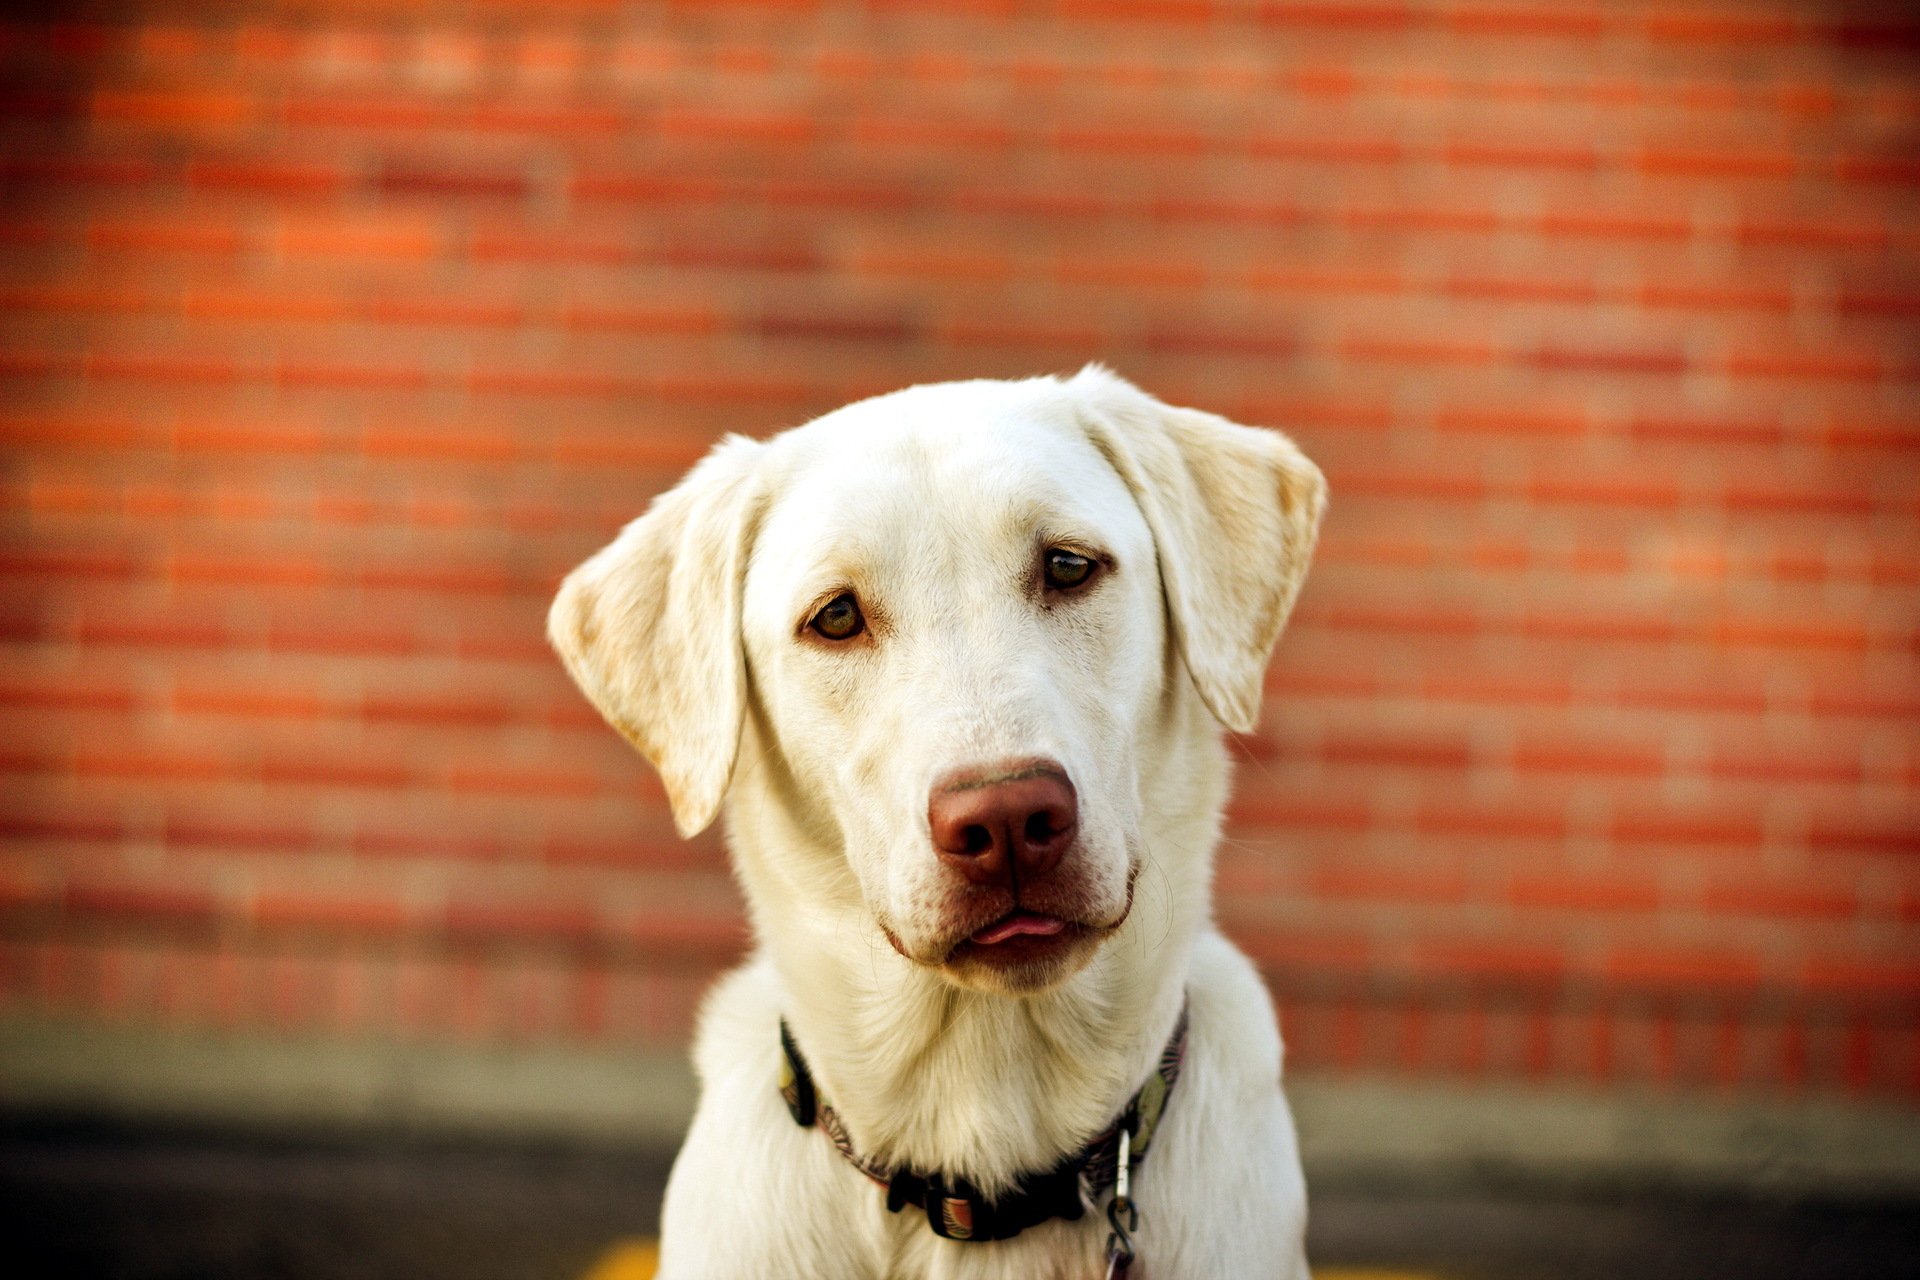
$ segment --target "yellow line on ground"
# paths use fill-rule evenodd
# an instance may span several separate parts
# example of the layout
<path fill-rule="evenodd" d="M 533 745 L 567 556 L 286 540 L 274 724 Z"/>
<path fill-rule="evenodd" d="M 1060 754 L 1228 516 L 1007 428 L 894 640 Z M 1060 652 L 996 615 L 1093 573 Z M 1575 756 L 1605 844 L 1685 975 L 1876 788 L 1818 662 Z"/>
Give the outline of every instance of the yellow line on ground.
<path fill-rule="evenodd" d="M 598 1260 L 581 1280 L 652 1280 L 658 1264 L 658 1247 L 653 1241 L 636 1239 L 615 1242 Z"/>
<path fill-rule="evenodd" d="M 581 1280 L 652 1280 L 658 1264 L 657 1244 L 650 1240 L 635 1239 L 615 1242 L 598 1260 Z M 1371 1268 L 1338 1267 L 1318 1269 L 1315 1274 L 1316 1280 L 1441 1280 L 1432 1272 Z"/>

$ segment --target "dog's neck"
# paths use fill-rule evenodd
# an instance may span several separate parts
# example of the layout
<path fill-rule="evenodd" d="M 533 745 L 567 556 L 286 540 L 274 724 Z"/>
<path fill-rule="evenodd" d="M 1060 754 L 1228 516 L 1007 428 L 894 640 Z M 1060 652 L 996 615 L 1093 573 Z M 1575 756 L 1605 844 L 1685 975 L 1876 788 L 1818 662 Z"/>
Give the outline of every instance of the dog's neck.
<path fill-rule="evenodd" d="M 987 1191 L 1003 1186 L 1027 1172 L 1043 1172 L 1111 1124 L 1146 1078 L 1173 1028 L 1185 991 L 1187 941 L 1166 944 L 1151 966 L 1129 962 L 1118 939 L 1113 957 L 1102 956 L 1076 977 L 1038 996 L 1011 997 L 959 990 L 935 973 L 889 962 L 884 978 L 855 959 L 850 963 L 774 959 L 785 980 L 788 1016 L 822 1087 L 861 1153 L 889 1165 L 959 1174 Z"/>
<path fill-rule="evenodd" d="M 1185 997 L 1192 946 L 1209 915 L 1210 857 L 1224 785 L 1225 755 L 1209 733 L 1203 768 L 1183 771 L 1193 792 L 1158 805 L 1148 793 L 1142 843 L 1150 850 L 1181 851 L 1192 866 L 1145 869 L 1129 922 L 1072 978 L 1033 996 L 1008 996 L 961 989 L 940 973 L 894 954 L 865 906 L 853 901 L 826 912 L 754 911 L 759 939 L 783 980 L 785 1016 L 819 1084 L 861 1155 L 888 1165 L 961 1175 L 989 1194 L 1080 1149 L 1119 1115 L 1153 1068 L 1173 1029 Z M 778 883 L 767 860 L 755 857 L 765 840 L 806 841 L 770 788 L 754 805 L 734 807 L 729 831 L 750 903 L 769 895 L 791 903 L 798 888 Z"/>

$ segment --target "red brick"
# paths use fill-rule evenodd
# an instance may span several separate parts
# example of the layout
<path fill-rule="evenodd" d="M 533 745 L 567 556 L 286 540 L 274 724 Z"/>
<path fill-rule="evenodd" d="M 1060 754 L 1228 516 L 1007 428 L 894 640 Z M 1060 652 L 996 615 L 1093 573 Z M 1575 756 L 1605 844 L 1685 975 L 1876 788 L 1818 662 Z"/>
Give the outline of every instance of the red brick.
<path fill-rule="evenodd" d="M 1784 315 L 1792 311 L 1795 304 L 1794 294 L 1788 286 L 1771 286 L 1746 283 L 1678 283 L 1662 280 L 1649 280 L 1640 287 L 1637 297 L 1644 307 L 1659 309 L 1696 310 L 1713 313 L 1735 310 L 1745 310 Z"/>
<path fill-rule="evenodd" d="M 1844 315 L 1854 315 L 1896 317 L 1909 317 L 1920 315 L 1920 290 L 1912 292 L 1897 292 L 1877 290 L 1842 289 L 1836 300 L 1836 308 Z"/>
<path fill-rule="evenodd" d="M 1657 41 L 1693 44 L 1732 45 L 1762 44 L 1769 45 L 1790 43 L 1800 37 L 1802 29 L 1799 21 L 1793 18 L 1766 14 L 1748 15 L 1723 9 L 1701 11 L 1655 11 L 1643 20 L 1646 33 Z"/>
<path fill-rule="evenodd" d="M 1408 4 L 1351 2 L 1327 3 L 1290 0 L 1266 0 L 1259 8 L 1263 21 L 1283 27 L 1324 27 L 1349 30 L 1394 30 L 1408 28 L 1418 21 L 1415 10 Z"/>
<path fill-rule="evenodd" d="M 1375 949 L 1365 935 L 1309 929 L 1279 932 L 1236 926 L 1230 915 L 1224 922 L 1225 929 L 1262 969 L 1278 978 L 1284 988 L 1289 977 L 1324 974 L 1357 976 L 1367 974 L 1375 962 Z"/>
<path fill-rule="evenodd" d="M 1358 362 L 1373 362 L 1422 365 L 1487 366 L 1495 362 L 1497 349 L 1490 342 L 1470 339 L 1463 340 L 1439 338 L 1404 338 L 1379 335 L 1345 337 L 1338 342 L 1336 350 L 1341 357 Z"/>
<path fill-rule="evenodd" d="M 1686 241 L 1694 236 L 1694 226 L 1690 219 L 1683 216 L 1585 210 L 1556 210 L 1542 215 L 1538 221 L 1538 229 L 1545 237 L 1558 237 L 1656 241 Z"/>
<path fill-rule="evenodd" d="M 135 694 L 128 686 L 54 679 L 0 681 L 0 705 L 34 707 L 63 710 L 130 713 L 138 703 Z"/>
<path fill-rule="evenodd" d="M 1714 847 L 1738 850 L 1756 850 L 1763 842 L 1763 832 L 1758 822 L 1750 817 L 1696 817 L 1673 814 L 1619 814 L 1610 821 L 1609 830 L 1614 840 L 1621 843 L 1666 846 Z"/>
<path fill-rule="evenodd" d="M 239 252 L 245 242 L 241 229 L 209 218 L 178 222 L 147 218 L 138 220 L 116 219 L 96 219 L 85 230 L 86 243 L 93 248 L 120 251 L 160 251 L 232 256 Z"/>
<path fill-rule="evenodd" d="M 129 554 L 106 550 L 56 549 L 16 550 L 0 549 L 0 577 L 27 578 L 94 578 L 108 580 L 124 580 L 145 575 L 147 566 Z"/>
<path fill-rule="evenodd" d="M 385 938 L 402 936 L 418 928 L 421 916 L 402 901 L 365 897 L 315 896 L 292 893 L 262 892 L 251 903 L 250 920 L 256 929 L 272 933 L 293 932 Z"/>
<path fill-rule="evenodd" d="M 1908 823 L 1879 825 L 1860 823 L 1817 822 L 1809 830 L 1806 841 L 1815 855 L 1847 854 L 1908 855 L 1920 852 L 1920 818 Z"/>
<path fill-rule="evenodd" d="M 303 754 L 299 756 L 270 756 L 261 763 L 259 772 L 262 780 L 270 784 L 385 790 L 405 788 L 421 780 L 418 770 L 409 764 L 360 759 L 322 759 Z"/>
<path fill-rule="evenodd" d="M 400 391 L 424 389 L 430 382 L 427 370 L 414 366 L 350 364 L 282 360 L 272 371 L 273 380 L 285 388 L 337 388 Z"/>
<path fill-rule="evenodd" d="M 134 314 L 162 309 L 163 305 L 157 297 L 142 290 L 122 287 L 74 286 L 30 286 L 0 291 L 0 306 L 22 311 L 117 313 Z"/>
<path fill-rule="evenodd" d="M 359 441 L 360 451 L 373 458 L 482 462 L 510 462 L 523 457 L 529 451 L 513 432 L 472 424 L 445 431 L 422 430 L 416 423 L 377 421 L 366 426 Z"/>
<path fill-rule="evenodd" d="M 1911 1001 L 1920 997 L 1920 965 L 1904 957 L 1876 958 L 1845 956 L 1816 956 L 1807 962 L 1802 979 L 1809 989 L 1833 993 L 1853 999 L 1879 997 Z"/>
<path fill-rule="evenodd" d="M 1475 940 L 1435 941 L 1416 943 L 1413 951 L 1415 971 L 1437 977 L 1550 988 L 1559 985 L 1566 966 L 1564 956 L 1554 948 L 1526 944 Z"/>
<path fill-rule="evenodd" d="M 1658 176 L 1675 176 L 1713 178 L 1737 177 L 1787 179 L 1793 177 L 1800 167 L 1798 159 L 1792 152 L 1751 151 L 1732 149 L 1701 149 L 1690 147 L 1646 147 L 1639 153 L 1638 162 L 1642 171 Z"/>
<path fill-rule="evenodd" d="M 1563 739 L 1550 742 L 1522 743 L 1513 751 L 1512 764 L 1517 772 L 1565 773 L 1620 777 L 1659 778 L 1667 772 L 1665 752 L 1659 748 L 1582 743 Z"/>
<path fill-rule="evenodd" d="M 512 329 L 526 325 L 529 319 L 526 309 L 516 302 L 412 297 L 370 300 L 364 308 L 368 319 L 383 323 Z"/>
<path fill-rule="evenodd" d="M 1308 878 L 1310 893 L 1321 898 L 1388 902 L 1457 903 L 1465 899 L 1467 891 L 1465 878 L 1459 872 L 1394 869 L 1349 865 L 1321 867 Z"/>
<path fill-rule="evenodd" d="M 1426 205 L 1392 205 L 1352 204 L 1340 210 L 1337 219 L 1352 228 L 1376 233 L 1427 234 L 1454 233 L 1484 235 L 1499 232 L 1503 221 L 1500 214 L 1489 208 L 1449 208 Z"/>
<path fill-rule="evenodd" d="M 1859 898 L 1855 890 L 1789 882 L 1757 881 L 1750 877 L 1709 883 L 1702 891 L 1701 903 L 1706 910 L 1718 913 L 1775 917 L 1799 921 L 1814 919 L 1850 919 L 1859 912 Z"/>
<path fill-rule="evenodd" d="M 1132 156 L 1163 154 L 1174 155 L 1196 155 L 1210 149 L 1210 140 L 1201 131 L 1139 125 L 1104 125 L 1056 124 L 1050 129 L 1049 136 L 1053 145 L 1063 150 L 1111 152 Z"/>
<path fill-rule="evenodd" d="M 1714 776 L 1766 782 L 1814 782 L 1854 786 L 1861 781 L 1863 771 L 1861 761 L 1856 757 L 1835 758 L 1796 753 L 1759 754 L 1742 752 L 1715 754 L 1707 764 L 1707 771 Z"/>
<path fill-rule="evenodd" d="M 900 343 L 915 337 L 917 325 L 904 315 L 880 313 L 867 314 L 838 313 L 773 312 L 761 315 L 757 323 L 758 332 L 767 337 L 811 340 L 881 342 Z"/>
<path fill-rule="evenodd" d="M 1583 372 L 1616 374 L 1676 375 L 1685 372 L 1689 364 L 1685 352 L 1677 348 L 1579 348 L 1559 346 L 1544 346 L 1530 353 L 1527 358 L 1536 366 L 1551 371 Z"/>
<path fill-rule="evenodd" d="M 372 179 L 375 189 L 390 195 L 430 197 L 473 197 L 513 200 L 525 199 L 533 187 L 525 174 L 513 172 L 490 172 L 409 166 L 389 162 Z"/>
<path fill-rule="evenodd" d="M 1855 350 L 1816 351 L 1795 348 L 1777 351 L 1734 351 L 1725 358 L 1725 368 L 1735 377 L 1813 380 L 1878 381 L 1889 373 L 1886 362 L 1874 353 Z"/>
<path fill-rule="evenodd" d="M 460 862 L 491 862 L 499 860 L 507 850 L 508 842 L 497 833 L 477 834 L 441 829 L 429 832 L 371 827 L 354 832 L 350 845 L 356 854 L 379 858 L 445 859 Z"/>
<path fill-rule="evenodd" d="M 94 812 L 68 814 L 28 810 L 22 806 L 14 810 L 0 810 L 0 836 L 8 840 L 63 842 L 117 843 L 129 834 L 129 826 L 118 814 Z"/>
<path fill-rule="evenodd" d="M 497 728 L 525 718 L 524 714 L 506 702 L 480 695 L 461 698 L 439 698 L 367 694 L 360 703 L 360 715 L 368 721 L 465 728 Z"/>
<path fill-rule="evenodd" d="M 322 842 L 313 826 L 294 823 L 223 819 L 170 813 L 161 832 L 169 847 L 209 848 L 264 853 L 308 852 Z"/>
<path fill-rule="evenodd" d="M 1448 836 L 1465 836 L 1558 842 L 1566 837 L 1568 826 L 1564 813 L 1500 808 L 1489 805 L 1473 805 L 1430 803 L 1422 806 L 1415 819 L 1416 828 L 1423 833 Z"/>
<path fill-rule="evenodd" d="M 181 302 L 181 312 L 187 316 L 234 319 L 320 321 L 343 321 L 352 317 L 351 307 L 344 299 L 313 294 L 287 295 L 218 288 L 189 287 Z"/>
<path fill-rule="evenodd" d="M 447 787 L 454 792 L 475 792 L 485 794 L 524 795 L 583 798 L 600 794 L 604 790 L 601 778 L 590 772 L 539 767 L 501 767 L 457 767 L 448 774 Z"/>
<path fill-rule="evenodd" d="M 1573 911 L 1582 913 L 1613 912 L 1643 913 L 1655 911 L 1661 904 L 1662 895 L 1657 881 L 1624 875 L 1585 875 L 1574 873 L 1516 875 L 1509 887 L 1509 898 L 1516 906 L 1530 910 L 1541 909 Z"/>
<path fill-rule="evenodd" d="M 330 195 L 346 189 L 350 177 L 344 168 L 323 163 L 284 163 L 275 161 L 229 160 L 200 156 L 186 161 L 184 175 L 189 186 L 214 190 L 232 190 L 284 196 L 301 195 Z"/>
<path fill-rule="evenodd" d="M 1053 264 L 1053 277 L 1063 282 L 1133 288 L 1193 289 L 1205 284 L 1207 267 L 1197 261 L 1173 259 L 1157 256 L 1095 256 L 1072 252 Z M 1231 350 L 1239 349 L 1235 342 L 1259 342 L 1259 338 L 1235 337 L 1216 328 L 1201 331 L 1216 336 Z M 1156 335 L 1163 334 L 1167 326 L 1153 325 L 1146 339 L 1150 347 L 1156 345 Z"/>
<path fill-rule="evenodd" d="M 78 636 L 84 643 L 141 647 L 178 648 L 225 648 L 239 639 L 234 629 L 221 622 L 202 618 L 145 617 L 125 614 L 83 616 L 78 628 Z"/>
<path fill-rule="evenodd" d="M 1808 695 L 1808 709 L 1817 717 L 1852 716 L 1881 717 L 1897 719 L 1920 718 L 1920 693 L 1907 693 L 1896 690 L 1878 690 L 1871 687 L 1861 687 L 1850 682 L 1844 689 L 1815 690 Z"/>
<path fill-rule="evenodd" d="M 98 352 L 85 357 L 83 367 L 87 377 L 102 380 L 119 380 L 166 385 L 231 385 L 248 379 L 251 371 L 237 362 L 219 357 L 121 352 Z"/>
<path fill-rule="evenodd" d="M 518 898 L 500 902 L 455 901 L 446 907 L 440 924 L 450 939 L 458 943 L 488 945 L 497 943 L 575 947 L 602 947 L 608 942 L 607 928 L 598 911 L 587 903 L 540 903 Z"/>
<path fill-rule="evenodd" d="M 1524 145 L 1505 142 L 1457 141 L 1444 145 L 1441 154 L 1448 163 L 1468 167 L 1484 167 L 1567 170 L 1581 172 L 1591 171 L 1599 167 L 1600 157 L 1592 147 L 1577 145 Z"/>
<path fill-rule="evenodd" d="M 1222 7 L 1213 0 L 1059 0 L 1058 7 L 1062 16 L 1074 19 L 1145 21 L 1173 24 L 1203 24 L 1213 21 L 1222 15 Z"/>
<path fill-rule="evenodd" d="M 660 262 L 681 267 L 722 268 L 752 268 L 770 271 L 807 271 L 819 266 L 819 254 L 813 243 L 787 237 L 771 237 L 763 240 L 719 239 L 691 236 L 668 238 L 656 251 Z"/>
<path fill-rule="evenodd" d="M 1683 419 L 1643 415 L 1635 418 L 1628 426 L 1629 433 L 1636 438 L 1651 441 L 1664 441 L 1690 444 L 1778 445 L 1787 439 L 1785 430 L 1776 423 Z"/>
<path fill-rule="evenodd" d="M 1598 298 L 1598 289 L 1590 279 L 1560 280 L 1529 278 L 1455 277 L 1445 281 L 1444 290 L 1453 296 L 1507 302 L 1557 302 L 1573 304 L 1590 304 Z"/>
<path fill-rule="evenodd" d="M 1782 623 L 1767 619 L 1726 618 L 1711 630 L 1710 638 L 1714 643 L 1726 647 L 1757 647 L 1779 649 L 1860 653 L 1875 647 L 1866 627 L 1846 624 L 1804 624 Z"/>
<path fill-rule="evenodd" d="M 1176 322 L 1157 322 L 1150 325 L 1144 336 L 1144 343 L 1149 350 L 1168 353 L 1242 356 L 1260 358 L 1286 357 L 1295 351 L 1298 343 L 1291 332 L 1263 331 L 1257 328 L 1234 330 Z"/>
<path fill-rule="evenodd" d="M 1472 757 L 1466 742 L 1435 739 L 1364 738 L 1334 734 L 1320 743 L 1321 758 L 1333 764 L 1444 770 L 1451 771 L 1464 769 Z"/>
<path fill-rule="evenodd" d="M 1343 269 L 1320 266 L 1306 267 L 1260 264 L 1250 268 L 1246 278 L 1249 285 L 1259 291 L 1313 295 L 1397 295 L 1405 289 L 1405 281 L 1399 272 L 1374 268 Z M 1276 220 L 1291 220 L 1291 215 L 1277 210 L 1271 216 Z M 1257 210 L 1247 210 L 1249 219 L 1263 218 Z"/>
<path fill-rule="evenodd" d="M 1835 160 L 1835 175 L 1845 181 L 1907 185 L 1920 184 L 1920 161 L 1909 157 L 1882 155 L 1878 156 L 1844 155 Z"/>
<path fill-rule="evenodd" d="M 134 925 L 203 930 L 212 928 L 224 913 L 218 898 L 210 892 L 178 887 L 149 887 L 126 884 L 81 882 L 69 884 L 60 898 L 63 914 L 78 920 L 101 923 L 124 922 Z"/>
<path fill-rule="evenodd" d="M 1875 223 L 1851 223 L 1796 220 L 1748 219 L 1739 224 L 1737 236 L 1742 244 L 1770 247 L 1882 250 L 1889 242 L 1886 227 Z"/>
<path fill-rule="evenodd" d="M 243 94 L 209 91 L 173 90 L 136 90 L 100 89 L 93 93 L 92 114 L 98 120 L 167 127 L 195 127 L 227 131 L 258 122 L 263 114 L 258 103 Z"/>
<path fill-rule="evenodd" d="M 62 184 L 139 187 L 157 181 L 170 170 L 166 167 L 146 157 L 100 157 L 80 155 L 42 155 L 38 156 L 16 156 L 0 164 L 0 170 L 12 181 Z"/>
<path fill-rule="evenodd" d="M 284 219 L 275 242 L 279 252 L 289 256 L 334 259 L 373 259 L 424 260 L 441 251 L 441 237 L 429 220 L 414 218 L 351 218 L 337 215 L 329 217 L 301 217 Z"/>
<path fill-rule="evenodd" d="M 1836 19 L 1818 20 L 1814 24 L 1822 35 L 1843 49 L 1910 54 L 1920 49 L 1920 24 L 1904 13 L 1887 19 L 1876 13 L 1863 17 L 1847 16 Z"/>
<path fill-rule="evenodd" d="M 1617 947 L 1609 949 L 1601 965 L 1601 974 L 1607 981 L 1629 987 L 1659 990 L 1748 992 L 1756 988 L 1762 979 L 1761 960 L 1751 952 L 1731 949 L 1686 948 L 1639 948 Z"/>
<path fill-rule="evenodd" d="M 1361 831 L 1369 829 L 1373 822 L 1371 810 L 1366 805 L 1327 800 L 1302 800 L 1272 795 L 1237 795 L 1229 806 L 1232 821 L 1289 829 L 1304 827 L 1311 829 Z"/>
<path fill-rule="evenodd" d="M 308 620 L 274 622 L 269 625 L 265 638 L 268 649 L 287 652 L 347 654 L 369 656 L 399 657 L 417 652 L 421 647 L 419 639 L 412 631 L 376 623 L 367 626 L 345 621 L 329 624 Z"/>
<path fill-rule="evenodd" d="M 854 117 L 846 126 L 849 139 L 857 147 L 896 147 L 938 149 L 946 148 L 1004 150 L 1011 147 L 1016 136 L 1014 128 L 1001 121 L 894 117 L 863 115 Z"/>
<path fill-rule="evenodd" d="M 935 332 L 940 340 L 961 347 L 1053 348 L 1078 353 L 1103 349 L 1108 341 L 1107 335 L 1097 328 L 1018 321 L 1009 323 L 961 319 L 941 324 Z"/>
<path fill-rule="evenodd" d="M 789 145 L 809 142 L 816 134 L 817 122 L 809 116 L 772 113 L 751 113 L 678 107 L 660 112 L 655 124 L 661 135 L 670 140 L 695 140 L 713 142 L 735 141 Z"/>
<path fill-rule="evenodd" d="M 1527 36 L 1573 38 L 1591 38 L 1601 36 L 1607 30 L 1608 20 L 1603 14 L 1574 7 L 1565 11 L 1528 7 L 1462 5 L 1442 11 L 1442 21 L 1450 28 L 1468 34 L 1494 36 Z"/>
<path fill-rule="evenodd" d="M 1641 709 L 1680 710 L 1692 712 L 1723 712 L 1750 715 L 1763 715 L 1770 705 L 1767 694 L 1756 690 L 1689 685 L 1677 687 L 1631 686 L 1620 689 L 1616 696 L 1622 706 Z"/>

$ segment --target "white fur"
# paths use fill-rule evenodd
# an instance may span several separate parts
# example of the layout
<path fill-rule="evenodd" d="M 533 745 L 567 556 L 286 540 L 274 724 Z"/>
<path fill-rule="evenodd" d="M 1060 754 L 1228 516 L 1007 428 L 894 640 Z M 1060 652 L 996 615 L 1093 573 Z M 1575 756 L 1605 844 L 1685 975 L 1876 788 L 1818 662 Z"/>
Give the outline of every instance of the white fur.
<path fill-rule="evenodd" d="M 730 440 L 564 584 L 549 623 L 555 645 L 588 696 L 660 769 L 683 831 L 698 831 L 722 805 L 758 948 L 706 1001 L 695 1050 L 703 1097 L 666 1193 L 663 1280 L 768 1276 L 892 1280 L 1078 1280 L 1103 1274 L 1104 1216 L 1046 1223 L 1006 1242 L 962 1243 L 935 1238 L 920 1214 L 888 1214 L 881 1191 L 841 1159 L 823 1134 L 793 1125 L 778 1096 L 778 1022 L 785 1017 L 860 1151 L 887 1162 L 963 1175 L 989 1191 L 1053 1163 L 1107 1125 L 1149 1074 L 1185 998 L 1192 1008 L 1187 1064 L 1137 1182 L 1142 1274 L 1150 1280 L 1304 1277 L 1305 1196 L 1290 1117 L 1279 1089 L 1281 1048 L 1271 1006 L 1252 966 L 1211 925 L 1210 870 L 1228 776 L 1218 725 L 1253 726 L 1266 658 L 1300 586 L 1325 501 L 1320 474 L 1284 437 L 1164 404 L 1096 367 L 1073 378 L 927 385 L 855 404 L 764 443 Z M 995 905 L 933 854 L 926 811 L 932 781 L 952 770 L 1041 755 L 1062 763 L 1079 794 L 1080 827 L 1046 911 L 1084 923 L 1088 941 L 1055 966 L 1011 975 L 944 962 Z M 1039 556 L 1062 543 L 1112 561 L 1087 590 L 1061 600 L 1037 589 Z M 858 642 L 824 643 L 804 625 L 822 602 L 853 589 L 870 624 Z"/>

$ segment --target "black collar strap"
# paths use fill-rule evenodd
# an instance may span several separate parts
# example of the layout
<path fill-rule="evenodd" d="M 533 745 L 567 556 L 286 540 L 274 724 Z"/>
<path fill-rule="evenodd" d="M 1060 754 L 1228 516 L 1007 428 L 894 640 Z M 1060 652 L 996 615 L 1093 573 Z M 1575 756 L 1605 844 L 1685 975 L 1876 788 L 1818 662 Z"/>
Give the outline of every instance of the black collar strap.
<path fill-rule="evenodd" d="M 848 1162 L 887 1191 L 887 1208 L 894 1213 L 911 1206 L 924 1212 L 931 1230 L 943 1238 L 965 1241 L 1004 1240 L 1051 1218 L 1077 1220 L 1083 1216 L 1088 1201 L 1116 1183 L 1123 1129 L 1130 1135 L 1130 1167 L 1144 1159 L 1184 1061 L 1189 1013 L 1184 1006 L 1154 1071 L 1111 1126 L 1049 1170 L 1023 1175 L 1009 1192 L 990 1200 L 961 1178 L 891 1168 L 857 1154 L 838 1114 L 821 1096 L 785 1020 L 779 1028 L 784 1060 L 779 1088 L 797 1125 L 821 1128 Z"/>

